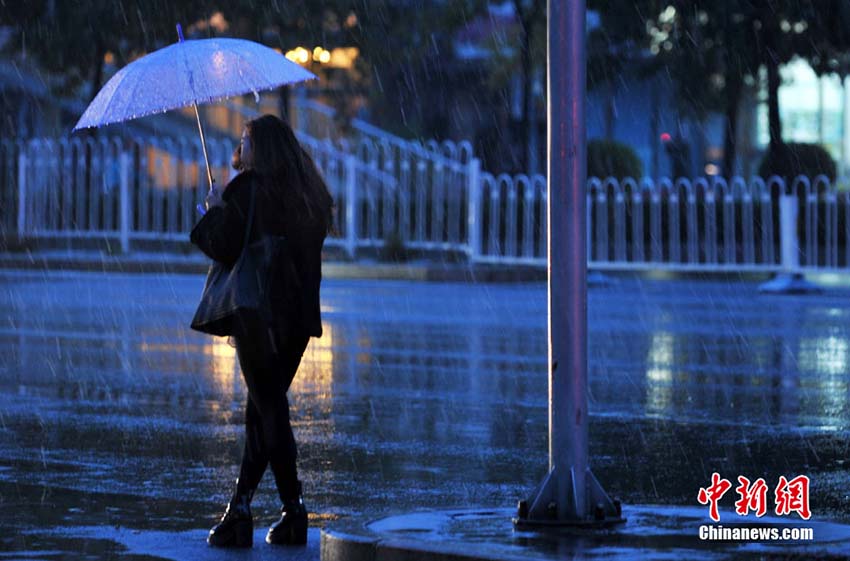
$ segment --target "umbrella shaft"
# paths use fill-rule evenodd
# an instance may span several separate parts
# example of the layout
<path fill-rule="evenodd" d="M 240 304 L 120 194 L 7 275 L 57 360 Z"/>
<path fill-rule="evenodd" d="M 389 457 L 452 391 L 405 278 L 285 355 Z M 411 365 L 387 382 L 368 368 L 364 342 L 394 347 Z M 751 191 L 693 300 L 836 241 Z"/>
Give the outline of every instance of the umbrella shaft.
<path fill-rule="evenodd" d="M 209 184 L 211 191 L 213 186 L 213 179 L 211 173 L 207 151 L 204 132 L 199 115 L 197 104 L 193 102 L 193 106 L 195 113 L 201 139 L 203 152 Z"/>

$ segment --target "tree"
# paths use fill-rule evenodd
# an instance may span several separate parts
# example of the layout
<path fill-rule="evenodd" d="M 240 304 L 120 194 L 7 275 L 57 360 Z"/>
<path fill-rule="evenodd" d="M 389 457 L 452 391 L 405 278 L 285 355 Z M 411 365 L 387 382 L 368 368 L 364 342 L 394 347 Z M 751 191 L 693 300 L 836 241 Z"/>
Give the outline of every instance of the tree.
<path fill-rule="evenodd" d="M 453 50 L 452 33 L 476 13 L 483 11 L 486 0 L 446 0 L 439 2 L 420 0 L 375 0 L 368 2 L 356 2 L 349 0 L 328 0 L 317 8 L 315 3 L 305 0 L 258 2 L 251 0 L 236 0 L 226 4 L 221 2 L 221 10 L 233 24 L 228 32 L 286 50 L 298 45 L 321 45 L 327 49 L 338 47 L 355 47 L 360 51 L 354 67 L 349 73 L 351 93 L 361 93 L 367 96 L 377 124 L 403 136 L 421 136 L 431 134 L 445 123 L 445 105 L 431 102 L 446 80 L 446 67 L 450 64 Z"/>
<path fill-rule="evenodd" d="M 681 114 L 700 120 L 710 111 L 723 111 L 727 121 L 724 142 L 724 171 L 728 175 L 734 172 L 738 111 L 746 80 L 759 81 L 762 67 L 766 75 L 770 146 L 779 150 L 782 143 L 782 127 L 779 108 L 780 66 L 795 57 L 800 57 L 810 62 L 817 72 L 846 72 L 850 68 L 848 28 L 850 24 L 850 7 L 840 0 L 809 2 L 801 0 L 636 0 L 632 6 L 640 13 L 639 26 L 622 28 L 621 40 L 632 41 L 639 47 L 648 47 L 653 59 L 651 67 L 670 76 L 676 88 L 677 105 Z M 627 7 L 615 2 L 590 1 L 590 5 L 597 7 L 606 23 L 603 27 L 610 28 Z"/>
<path fill-rule="evenodd" d="M 748 39 L 755 44 L 756 62 L 751 66 L 765 68 L 768 99 L 768 126 L 770 138 L 768 151 L 779 157 L 786 157 L 788 149 L 783 141 L 778 92 L 781 83 L 779 67 L 796 57 L 806 60 L 819 75 L 834 72 L 846 75 L 847 67 L 847 57 L 850 52 L 850 42 L 847 27 L 850 23 L 850 10 L 845 2 L 838 0 L 825 0 L 821 2 L 807 2 L 800 0 L 751 0 L 736 5 L 731 16 L 733 20 L 740 22 L 749 35 Z M 751 76 L 757 71 L 748 68 Z M 732 50 L 739 45 L 729 46 Z"/>
<path fill-rule="evenodd" d="M 605 108 L 605 139 L 614 140 L 615 98 L 623 75 L 632 69 L 638 77 L 647 77 L 652 71 L 648 64 L 649 41 L 645 29 L 645 19 L 642 15 L 642 5 L 631 0 L 588 0 L 587 7 L 599 15 L 598 26 L 588 29 L 587 46 L 587 91 L 597 91 L 604 88 Z"/>
<path fill-rule="evenodd" d="M 439 135 L 447 120 L 446 110 L 452 106 L 445 93 L 454 62 L 453 38 L 457 29 L 486 8 L 484 0 L 446 0 L 439 2 L 424 0 L 409 1 L 389 0 L 377 0 L 365 6 L 358 2 L 356 13 L 358 25 L 349 30 L 351 40 L 361 51 L 358 69 L 363 76 L 369 78 L 367 87 L 378 122 L 405 136 Z"/>
<path fill-rule="evenodd" d="M 13 37 L 6 48 L 23 56 L 34 58 L 42 68 L 56 76 L 58 93 L 68 96 L 80 93 L 90 100 L 94 97 L 102 85 L 106 53 L 111 53 L 116 65 L 121 66 L 141 54 L 176 41 L 175 23 L 194 21 L 204 6 L 197 0 L 140 0 L 117 2 L 110 0 L 30 0 L 26 2 L 6 2 L 0 17 L 0 25 L 9 26 L 13 31 Z"/>
<path fill-rule="evenodd" d="M 532 51 L 535 40 L 541 31 L 545 32 L 546 16 L 546 4 L 544 0 L 513 0 L 513 5 L 521 28 L 519 52 L 522 81 L 522 107 L 520 123 L 521 162 L 522 170 L 529 174 L 537 170 L 531 170 L 531 139 L 537 130 L 536 123 L 532 123 L 530 117 L 533 107 L 532 88 L 534 77 L 533 61 L 543 59 L 539 56 L 535 57 Z"/>

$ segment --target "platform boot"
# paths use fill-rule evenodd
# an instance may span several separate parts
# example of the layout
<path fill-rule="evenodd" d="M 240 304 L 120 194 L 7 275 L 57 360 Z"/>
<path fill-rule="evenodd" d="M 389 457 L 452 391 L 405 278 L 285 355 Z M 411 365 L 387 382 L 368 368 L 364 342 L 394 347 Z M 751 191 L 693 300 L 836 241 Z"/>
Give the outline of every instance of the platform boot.
<path fill-rule="evenodd" d="M 240 490 L 237 478 L 237 488 L 229 502 L 219 523 L 210 530 L 207 540 L 208 545 L 222 547 L 253 547 L 253 519 L 250 507 L 250 503 L 255 490 L 246 491 Z"/>
<path fill-rule="evenodd" d="M 297 485 L 297 497 L 283 501 L 280 519 L 271 526 L 265 540 L 268 544 L 289 545 L 305 545 L 307 542 L 308 516 L 306 508 L 303 502 L 301 481 Z"/>

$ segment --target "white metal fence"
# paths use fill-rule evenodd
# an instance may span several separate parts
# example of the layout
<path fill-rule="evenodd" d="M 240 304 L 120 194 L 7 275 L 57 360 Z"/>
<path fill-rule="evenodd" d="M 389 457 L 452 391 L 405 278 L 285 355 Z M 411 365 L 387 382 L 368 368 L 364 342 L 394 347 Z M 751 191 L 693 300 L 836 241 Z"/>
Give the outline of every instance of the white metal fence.
<path fill-rule="evenodd" d="M 0 170 L 3 179 L 0 207 L 4 230 L 9 233 L 12 223 L 19 238 L 113 237 L 119 240 L 126 251 L 132 239 L 184 240 L 197 218 L 196 203 L 203 200 L 207 186 L 200 146 L 197 142 L 153 137 L 126 143 L 117 138 L 34 139 L 27 141 L 0 141 Z M 209 140 L 208 149 L 213 177 L 223 185 L 230 176 L 231 145 Z"/>
<path fill-rule="evenodd" d="M 850 270 L 850 193 L 836 191 L 825 176 L 812 179 L 798 177 L 788 186 L 779 178 L 724 181 L 720 178 L 669 181 L 589 179 L 587 195 L 589 266 L 598 269 L 653 269 L 713 271 L 777 271 Z M 342 150 L 330 142 L 299 133 L 300 139 L 323 172 L 336 202 L 336 233 L 326 244 L 343 248 L 353 257 L 360 248 L 380 247 L 389 236 L 398 236 L 408 248 L 465 254 L 470 261 L 515 265 L 546 266 L 546 179 L 541 176 L 495 176 L 481 171 L 477 158 L 465 162 L 431 153 L 424 155 L 413 149 L 399 150 L 385 142 L 360 140 L 359 153 Z M 149 138 L 125 142 L 111 138 L 96 139 L 0 141 L 0 218 L 4 234 L 27 238 L 113 238 L 127 251 L 135 239 L 185 241 L 198 216 L 194 205 L 202 201 L 207 188 L 200 148 L 196 141 Z M 232 146 L 214 142 L 209 148 L 215 178 L 223 185 L 233 173 L 229 166 Z"/>
<path fill-rule="evenodd" d="M 675 183 L 665 179 L 657 183 L 590 179 L 588 186 L 588 212 L 592 226 L 588 236 L 588 254 L 592 265 L 598 268 L 661 268 L 673 270 L 802 272 L 829 269 L 850 269 L 850 192 L 837 192 L 827 177 L 797 177 L 789 185 L 775 175 L 766 181 L 757 177 L 747 181 L 738 176 L 728 183 L 722 178 L 678 179 Z"/>

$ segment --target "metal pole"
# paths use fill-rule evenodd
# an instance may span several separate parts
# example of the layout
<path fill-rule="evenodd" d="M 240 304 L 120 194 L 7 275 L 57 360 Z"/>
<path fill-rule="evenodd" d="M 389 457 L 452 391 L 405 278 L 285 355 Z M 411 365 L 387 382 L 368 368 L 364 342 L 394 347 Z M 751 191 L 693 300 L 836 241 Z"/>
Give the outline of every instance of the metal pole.
<path fill-rule="evenodd" d="M 193 102 L 193 107 L 200 135 L 202 145 L 202 149 L 204 157 L 210 190 L 212 190 L 214 182 L 211 173 L 205 139 L 205 136 L 200 118 L 197 103 Z M 184 38 L 181 24 L 177 23 L 176 27 L 179 41 L 179 43 L 184 43 Z"/>
<path fill-rule="evenodd" d="M 196 117 L 197 122 L 202 144 L 202 149 L 205 161 L 206 168 L 210 190 L 212 190 L 213 186 L 213 180 L 209 163 L 204 132 L 199 115 L 199 111 L 196 103 L 193 103 L 193 106 Z"/>
<path fill-rule="evenodd" d="M 548 284 L 549 322 L 549 469 L 562 468 L 562 474 L 573 470 L 575 493 L 572 504 L 568 504 L 570 478 L 559 477 L 557 492 L 559 518 L 582 516 L 585 500 L 585 473 L 588 453 L 587 436 L 586 357 L 587 335 L 586 245 L 582 239 L 585 235 L 586 183 L 584 102 L 585 98 L 584 24 L 585 2 L 581 0 L 564 1 L 549 0 L 549 86 L 548 121 L 549 149 L 548 168 L 549 280 Z"/>
<path fill-rule="evenodd" d="M 788 194 L 783 192 L 779 199 L 781 261 L 783 272 L 790 274 L 798 272 L 800 264 L 799 253 L 799 242 L 797 238 L 797 228 L 799 208 L 799 202 L 796 194 Z"/>
<path fill-rule="evenodd" d="M 345 171 L 345 214 L 346 226 L 345 230 L 346 240 L 345 244 L 347 252 L 350 258 L 354 258 L 356 253 L 357 219 L 357 214 L 356 187 L 357 159 L 355 155 L 347 154 L 344 159 Z"/>
<path fill-rule="evenodd" d="M 759 286 L 760 292 L 779 294 L 799 294 L 821 292 L 820 287 L 808 281 L 800 271 L 800 244 L 797 232 L 799 205 L 797 193 L 787 193 L 785 184 L 783 181 L 778 203 L 779 208 L 780 248 L 781 271 L 772 279 Z"/>
<path fill-rule="evenodd" d="M 528 501 L 520 501 L 515 524 L 520 527 L 609 525 L 623 522 L 619 505 L 608 498 L 588 467 L 587 360 L 587 254 L 585 102 L 585 0 L 549 0 L 547 46 L 548 130 L 548 233 L 549 457 L 549 472 Z"/>
<path fill-rule="evenodd" d="M 467 223 L 469 251 L 470 261 L 474 261 L 480 257 L 481 251 L 481 229 L 482 221 L 479 216 L 481 211 L 480 207 L 481 197 L 480 172 L 480 160 L 473 157 L 467 165 L 467 206 L 468 212 Z"/>

